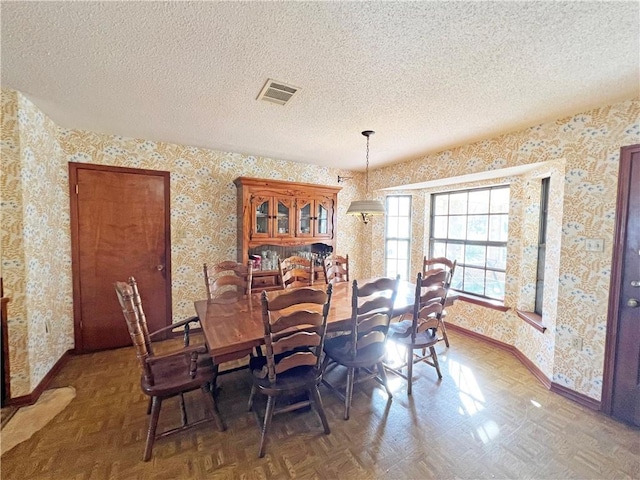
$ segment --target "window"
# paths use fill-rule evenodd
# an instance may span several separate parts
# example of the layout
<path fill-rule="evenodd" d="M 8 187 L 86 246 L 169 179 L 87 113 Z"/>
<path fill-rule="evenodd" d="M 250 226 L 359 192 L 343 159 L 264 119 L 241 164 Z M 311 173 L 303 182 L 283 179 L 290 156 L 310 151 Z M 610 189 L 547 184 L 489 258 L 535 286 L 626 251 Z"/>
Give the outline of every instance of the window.
<path fill-rule="evenodd" d="M 504 300 L 506 260 L 508 232 L 509 186 L 491 187 L 435 194 L 431 195 L 430 240 L 430 257 L 444 256 L 458 262 L 453 280 L 452 288 L 467 293 L 487 298 Z"/>
<path fill-rule="evenodd" d="M 534 312 L 542 317 L 543 292 L 544 286 L 544 275 L 546 251 L 547 222 L 548 210 L 550 177 L 542 178 L 541 187 L 540 208 L 539 231 L 538 252 L 537 267 L 535 305 Z"/>
<path fill-rule="evenodd" d="M 394 278 L 399 274 L 402 280 L 408 280 L 408 275 L 410 262 L 411 210 L 411 196 L 388 196 L 386 199 L 386 221 L 385 244 L 385 275 Z"/>

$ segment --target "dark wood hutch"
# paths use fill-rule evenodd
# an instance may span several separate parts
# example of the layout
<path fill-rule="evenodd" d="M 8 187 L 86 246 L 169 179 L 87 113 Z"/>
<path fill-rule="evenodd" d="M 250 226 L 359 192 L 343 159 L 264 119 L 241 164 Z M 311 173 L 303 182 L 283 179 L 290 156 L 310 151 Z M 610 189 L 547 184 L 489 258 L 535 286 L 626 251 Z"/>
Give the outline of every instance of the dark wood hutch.
<path fill-rule="evenodd" d="M 293 255 L 309 256 L 315 253 L 318 263 L 315 271 L 321 276 L 321 260 L 332 253 L 335 247 L 337 195 L 342 188 L 322 185 L 243 177 L 234 180 L 238 190 L 237 201 L 238 229 L 237 241 L 238 261 L 245 263 L 251 259 L 254 263 L 253 287 L 255 291 L 268 290 L 280 288 L 280 281 L 277 262 L 277 258 Z"/>

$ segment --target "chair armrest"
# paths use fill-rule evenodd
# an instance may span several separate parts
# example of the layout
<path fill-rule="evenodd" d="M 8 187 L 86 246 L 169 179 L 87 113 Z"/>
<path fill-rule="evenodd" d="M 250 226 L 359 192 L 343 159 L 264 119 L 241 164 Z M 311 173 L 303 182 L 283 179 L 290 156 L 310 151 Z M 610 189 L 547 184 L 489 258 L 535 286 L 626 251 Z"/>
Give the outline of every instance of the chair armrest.
<path fill-rule="evenodd" d="M 198 357 L 201 355 L 205 355 L 209 352 L 205 345 L 195 345 L 193 346 L 186 347 L 180 350 L 164 354 L 147 357 L 145 361 L 153 371 L 154 364 L 162 364 L 175 358 L 186 357 L 185 359 L 189 368 L 189 373 L 192 378 L 195 377 L 198 365 Z"/>
<path fill-rule="evenodd" d="M 193 316 L 181 321 L 177 322 L 165 327 L 159 329 L 149 334 L 150 339 L 158 335 L 184 326 L 184 346 L 188 348 L 190 341 L 189 335 L 190 331 L 190 323 L 199 322 L 199 317 Z"/>

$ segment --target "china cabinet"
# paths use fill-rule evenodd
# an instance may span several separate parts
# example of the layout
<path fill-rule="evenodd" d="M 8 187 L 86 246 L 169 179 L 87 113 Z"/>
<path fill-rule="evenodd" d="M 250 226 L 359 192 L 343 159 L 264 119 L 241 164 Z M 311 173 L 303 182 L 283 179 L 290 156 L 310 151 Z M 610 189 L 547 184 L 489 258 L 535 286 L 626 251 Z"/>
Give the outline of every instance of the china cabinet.
<path fill-rule="evenodd" d="M 341 188 L 321 185 L 244 177 L 240 177 L 233 181 L 237 187 L 238 241 L 238 261 L 244 263 L 253 259 L 254 267 L 253 286 L 256 291 L 281 288 L 276 258 L 299 254 L 306 255 L 315 254 L 319 262 L 333 251 L 335 246 L 337 195 Z M 316 270 L 321 278 L 322 268 L 319 264 Z"/>

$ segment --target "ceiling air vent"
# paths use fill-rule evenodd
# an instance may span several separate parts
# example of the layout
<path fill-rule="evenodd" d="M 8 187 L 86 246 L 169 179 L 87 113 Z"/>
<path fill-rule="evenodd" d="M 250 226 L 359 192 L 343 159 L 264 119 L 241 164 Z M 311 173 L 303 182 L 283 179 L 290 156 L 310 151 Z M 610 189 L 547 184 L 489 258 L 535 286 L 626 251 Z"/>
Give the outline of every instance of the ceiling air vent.
<path fill-rule="evenodd" d="M 257 100 L 263 100 L 285 106 L 292 97 L 299 89 L 299 88 L 284 84 L 284 83 L 268 79 L 265 85 L 259 95 Z"/>

